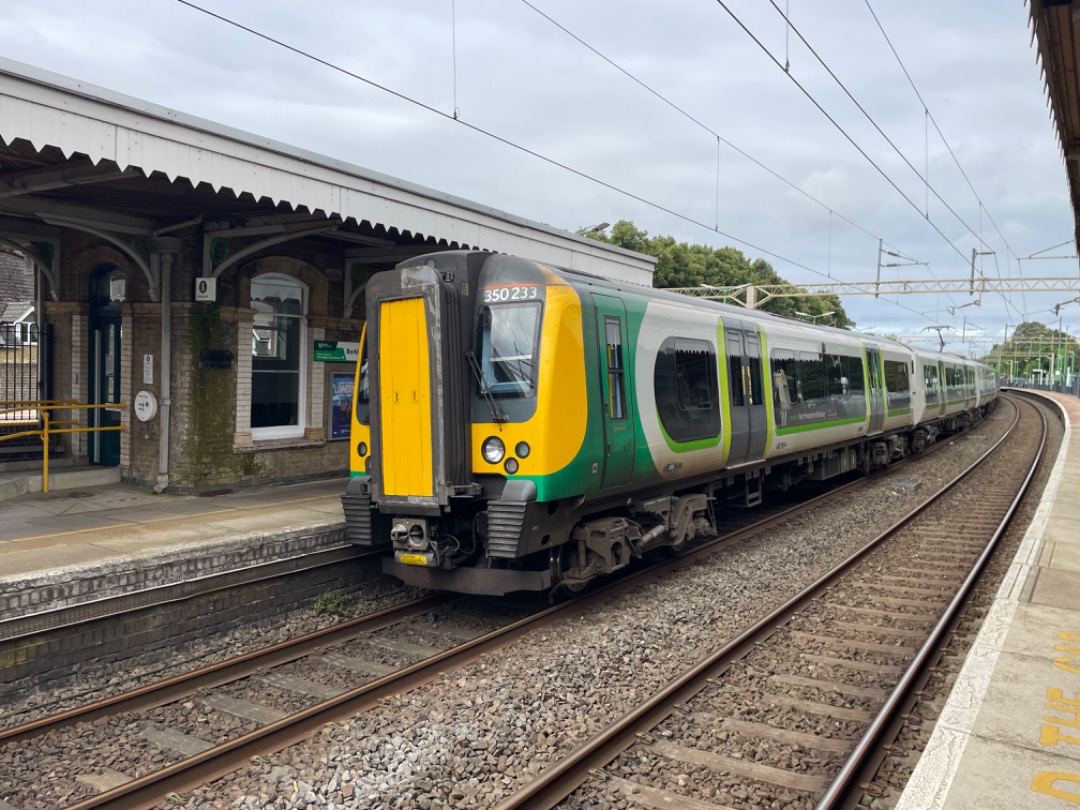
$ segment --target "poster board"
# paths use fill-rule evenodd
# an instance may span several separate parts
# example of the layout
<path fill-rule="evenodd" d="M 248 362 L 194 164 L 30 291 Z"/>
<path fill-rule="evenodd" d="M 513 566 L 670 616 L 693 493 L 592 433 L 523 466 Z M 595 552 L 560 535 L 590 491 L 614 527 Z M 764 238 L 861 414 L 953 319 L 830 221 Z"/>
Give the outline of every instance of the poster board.
<path fill-rule="evenodd" d="M 329 440 L 345 440 L 350 437 L 351 427 L 354 380 L 354 374 L 351 372 L 330 374 L 330 397 Z"/>

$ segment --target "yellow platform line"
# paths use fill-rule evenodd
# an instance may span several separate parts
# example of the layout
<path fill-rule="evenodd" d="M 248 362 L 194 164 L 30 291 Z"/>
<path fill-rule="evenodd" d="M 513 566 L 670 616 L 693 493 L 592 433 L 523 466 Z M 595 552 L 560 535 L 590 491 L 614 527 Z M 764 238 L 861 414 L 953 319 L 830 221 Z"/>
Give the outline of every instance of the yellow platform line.
<path fill-rule="evenodd" d="M 93 534 L 123 528 L 186 522 L 215 515 L 223 515 L 231 513 L 248 512 L 274 508 L 284 505 L 293 505 L 323 500 L 333 496 L 321 495 L 254 505 L 232 507 L 189 514 L 182 516 L 171 515 L 139 521 L 111 524 L 104 526 L 58 532 L 4 540 L 0 540 L 0 544 L 50 539 L 74 535 Z M 82 514 L 93 514 L 93 512 L 83 512 Z"/>

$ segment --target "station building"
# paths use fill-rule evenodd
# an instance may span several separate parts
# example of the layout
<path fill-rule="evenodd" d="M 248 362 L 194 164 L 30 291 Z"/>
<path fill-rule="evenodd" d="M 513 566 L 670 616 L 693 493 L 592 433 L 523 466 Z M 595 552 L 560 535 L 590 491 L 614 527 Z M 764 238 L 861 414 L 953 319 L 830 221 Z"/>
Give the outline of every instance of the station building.
<path fill-rule="evenodd" d="M 655 260 L 488 207 L 0 58 L 0 247 L 9 253 L 0 268 L 0 305 L 19 316 L 23 327 L 10 322 L 1 383 L 0 430 L 10 433 L 48 413 L 52 422 L 121 429 L 57 434 L 50 441 L 50 463 L 114 467 L 122 480 L 160 491 L 204 492 L 347 473 L 349 421 L 336 415 L 347 410 L 365 306 L 364 288 L 371 276 L 417 255 L 448 249 L 477 249 L 518 255 L 567 268 L 650 286 Z M 18 349 L 33 350 L 32 396 L 15 382 Z M 17 408 L 10 403 L 70 402 L 90 408 Z"/>

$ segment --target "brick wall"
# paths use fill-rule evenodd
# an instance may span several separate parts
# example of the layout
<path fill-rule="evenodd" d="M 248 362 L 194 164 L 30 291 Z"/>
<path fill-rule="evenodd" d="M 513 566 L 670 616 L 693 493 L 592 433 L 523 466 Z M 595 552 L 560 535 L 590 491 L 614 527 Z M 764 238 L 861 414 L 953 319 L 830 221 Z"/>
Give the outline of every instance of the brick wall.
<path fill-rule="evenodd" d="M 179 233 L 182 248 L 173 261 L 171 291 L 171 410 L 169 450 L 169 491 L 194 492 L 347 474 L 349 462 L 348 441 L 327 441 L 330 373 L 352 369 L 352 364 L 328 366 L 311 358 L 315 339 L 358 341 L 362 321 L 345 316 L 344 257 L 338 247 L 311 248 L 307 243 L 288 243 L 268 249 L 269 255 L 255 256 L 242 266 L 227 268 L 219 278 L 217 304 L 193 302 L 194 279 L 201 274 L 201 234 L 193 228 Z M 146 274 L 130 257 L 91 234 L 67 230 L 62 239 L 59 285 L 63 301 L 46 301 L 45 318 L 56 330 L 54 361 L 55 397 L 88 401 L 89 278 L 94 271 L 110 264 L 125 272 L 126 291 L 123 305 L 123 346 L 120 360 L 122 410 L 121 465 L 126 480 L 149 487 L 158 485 L 161 428 L 162 380 L 160 304 L 150 300 L 151 286 Z M 295 440 L 257 441 L 251 437 L 251 339 L 254 311 L 250 307 L 250 279 L 265 273 L 279 273 L 297 279 L 309 290 L 303 384 L 306 402 L 302 435 Z M 133 415 L 133 397 L 143 389 L 156 395 L 160 415 L 144 424 Z M 232 352 L 229 368 L 206 368 L 201 362 L 203 349 Z M 68 440 L 77 459 L 86 460 L 87 435 L 74 433 Z M 146 383 L 143 378 L 144 355 L 152 356 L 153 379 Z M 351 312 L 362 312 L 362 296 L 355 301 Z"/>

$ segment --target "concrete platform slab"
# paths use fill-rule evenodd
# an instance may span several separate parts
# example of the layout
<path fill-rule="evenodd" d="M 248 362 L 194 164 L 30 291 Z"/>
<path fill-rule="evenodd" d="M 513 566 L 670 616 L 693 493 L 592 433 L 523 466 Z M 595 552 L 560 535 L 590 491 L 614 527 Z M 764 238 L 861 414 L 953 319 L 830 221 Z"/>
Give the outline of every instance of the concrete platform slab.
<path fill-rule="evenodd" d="M 1066 608 L 1080 608 L 1080 572 L 1071 570 L 1063 570 L 1056 568 L 1046 568 L 1040 570 L 1029 598 L 1031 602 L 1036 604 Z"/>
<path fill-rule="evenodd" d="M 1054 543 L 1049 562 L 1049 566 L 1055 569 L 1080 572 L 1080 543 L 1064 542 Z M 1073 527 L 1073 531 L 1080 531 L 1080 523 Z"/>
<path fill-rule="evenodd" d="M 1056 810 L 1073 806 L 1080 801 L 1080 776 L 1075 774 L 1075 760 L 1054 754 L 1037 753 L 983 738 L 946 732 L 934 741 L 934 752 L 929 748 L 924 756 L 954 763 L 954 770 L 942 769 L 939 781 L 928 780 L 914 789 L 910 785 L 896 805 L 897 810 Z"/>
<path fill-rule="evenodd" d="M 28 494 L 0 506 L 0 615 L 19 616 L 225 571 L 259 562 L 269 562 L 343 544 L 344 520 L 340 499 L 348 479 L 338 478 L 241 492 L 218 497 L 156 495 L 121 484 L 75 490 L 66 493 Z M 43 605 L 39 596 L 43 588 L 54 595 L 54 604 Z"/>

